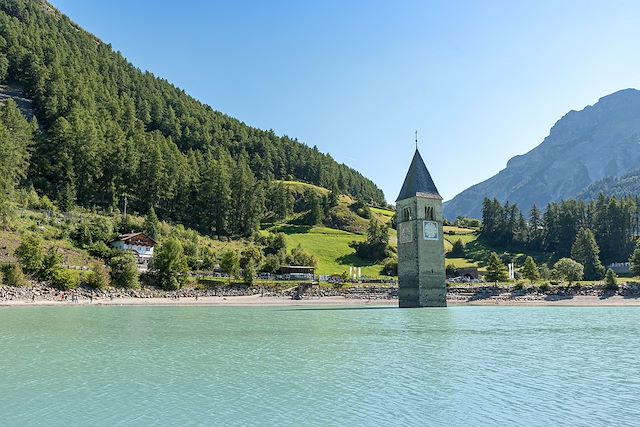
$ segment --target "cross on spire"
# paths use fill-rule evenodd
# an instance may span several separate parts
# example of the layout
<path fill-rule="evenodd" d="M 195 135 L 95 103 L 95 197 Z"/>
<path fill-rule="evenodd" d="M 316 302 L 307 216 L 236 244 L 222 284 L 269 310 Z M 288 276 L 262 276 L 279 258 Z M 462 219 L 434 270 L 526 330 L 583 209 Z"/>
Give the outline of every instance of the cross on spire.
<path fill-rule="evenodd" d="M 415 133 L 415 137 L 416 151 L 418 148 L 418 132 L 416 129 Z"/>

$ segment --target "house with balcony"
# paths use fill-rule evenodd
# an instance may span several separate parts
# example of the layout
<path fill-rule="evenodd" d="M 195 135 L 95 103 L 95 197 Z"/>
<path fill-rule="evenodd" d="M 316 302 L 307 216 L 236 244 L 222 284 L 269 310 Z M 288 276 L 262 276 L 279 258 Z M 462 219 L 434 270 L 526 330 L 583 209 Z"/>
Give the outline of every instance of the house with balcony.
<path fill-rule="evenodd" d="M 153 257 L 153 252 L 156 241 L 142 232 L 138 232 L 119 235 L 116 239 L 110 242 L 110 246 L 117 249 L 132 252 L 136 258 L 139 270 L 144 271 L 148 270 L 149 262 Z"/>

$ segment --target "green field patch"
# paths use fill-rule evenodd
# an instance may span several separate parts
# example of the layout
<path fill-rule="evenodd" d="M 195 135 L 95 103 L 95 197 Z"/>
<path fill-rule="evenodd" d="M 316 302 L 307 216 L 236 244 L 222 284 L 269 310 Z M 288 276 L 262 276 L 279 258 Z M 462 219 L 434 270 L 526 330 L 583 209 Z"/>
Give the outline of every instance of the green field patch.
<path fill-rule="evenodd" d="M 394 214 L 394 211 L 389 210 L 381 208 L 374 207 L 370 207 L 370 209 L 372 212 L 377 214 L 383 216 L 391 218 Z"/>
<path fill-rule="evenodd" d="M 446 265 L 452 265 L 456 268 L 469 268 L 478 267 L 477 263 L 465 258 L 448 258 L 444 261 Z"/>
<path fill-rule="evenodd" d="M 453 235 L 445 234 L 444 236 L 445 240 L 452 244 L 459 240 L 460 240 L 466 245 L 476 240 L 478 236 L 471 234 L 457 235 Z"/>
<path fill-rule="evenodd" d="M 475 234 L 476 230 L 469 228 L 460 227 L 454 226 L 444 226 L 444 232 L 445 234 L 456 235 L 466 235 Z"/>
<path fill-rule="evenodd" d="M 325 275 L 338 274 L 349 271 L 349 266 L 362 267 L 362 274 L 371 277 L 379 277 L 382 265 L 361 259 L 355 254 L 355 250 L 349 244 L 354 241 L 364 241 L 366 236 L 350 233 L 340 230 L 331 229 L 326 227 L 312 227 L 311 229 L 301 233 L 289 233 L 286 238 L 289 251 L 299 244 L 306 250 L 314 254 L 318 261 L 317 274 Z"/>
<path fill-rule="evenodd" d="M 305 190 L 311 190 L 322 196 L 329 194 L 330 191 L 326 188 L 307 183 L 296 181 L 287 181 L 283 180 L 279 181 L 277 180 L 273 182 L 279 183 L 283 185 L 292 192 L 298 194 L 303 194 Z"/>

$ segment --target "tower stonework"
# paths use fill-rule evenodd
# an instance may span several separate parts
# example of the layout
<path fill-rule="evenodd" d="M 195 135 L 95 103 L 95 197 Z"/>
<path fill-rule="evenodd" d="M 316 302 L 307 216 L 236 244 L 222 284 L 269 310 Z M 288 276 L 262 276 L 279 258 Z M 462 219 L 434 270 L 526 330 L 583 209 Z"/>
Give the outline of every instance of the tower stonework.
<path fill-rule="evenodd" d="M 399 307 L 446 307 L 446 293 L 443 232 L 443 216 L 442 199 L 417 148 L 396 203 L 398 250 Z"/>

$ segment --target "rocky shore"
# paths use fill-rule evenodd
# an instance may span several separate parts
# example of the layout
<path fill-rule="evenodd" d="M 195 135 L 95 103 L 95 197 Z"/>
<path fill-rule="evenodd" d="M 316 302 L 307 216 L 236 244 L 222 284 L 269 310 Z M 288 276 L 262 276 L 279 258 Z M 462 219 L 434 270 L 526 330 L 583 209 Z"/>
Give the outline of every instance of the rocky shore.
<path fill-rule="evenodd" d="M 369 286 L 362 286 L 343 288 L 327 288 L 316 286 L 309 286 L 302 294 L 298 293 L 298 286 L 292 286 L 280 288 L 253 286 L 228 286 L 205 290 L 197 289 L 184 289 L 176 291 L 164 291 L 158 288 L 146 287 L 137 290 L 112 288 L 107 290 L 98 290 L 81 287 L 73 290 L 63 291 L 46 285 L 34 283 L 30 286 L 20 287 L 12 287 L 4 286 L 0 287 L 0 305 L 4 302 L 17 301 L 32 302 L 63 301 L 111 301 L 125 298 L 129 299 L 133 298 L 142 300 L 163 298 L 171 301 L 183 298 L 203 298 L 214 297 L 227 298 L 252 296 L 269 297 L 274 297 L 286 299 L 295 299 L 297 293 L 300 299 L 313 299 L 331 297 L 343 297 L 349 299 L 371 300 L 390 299 L 397 298 L 397 288 Z"/>
<path fill-rule="evenodd" d="M 138 290 L 122 289 L 97 290 L 85 288 L 63 291 L 41 284 L 34 284 L 27 287 L 0 287 L 0 305 L 57 305 L 61 304 L 140 305 L 152 304 L 163 305 L 191 304 L 214 305 L 327 304 L 331 303 L 348 304 L 377 304 L 392 305 L 397 303 L 397 287 L 384 287 L 372 285 L 363 285 L 339 287 L 324 287 L 308 284 L 302 287 L 294 286 L 278 288 L 254 286 L 229 286 L 203 290 L 199 289 L 185 289 L 177 291 L 165 291 L 150 287 L 144 287 Z M 542 305 L 546 304 L 563 305 L 640 305 L 640 283 L 628 283 L 620 286 L 618 290 L 608 291 L 601 286 L 577 287 L 552 287 L 543 291 L 536 287 L 520 289 L 510 287 L 489 285 L 485 286 L 452 286 L 448 288 L 447 298 L 450 305 L 486 305 L 490 304 L 513 305 Z"/>

